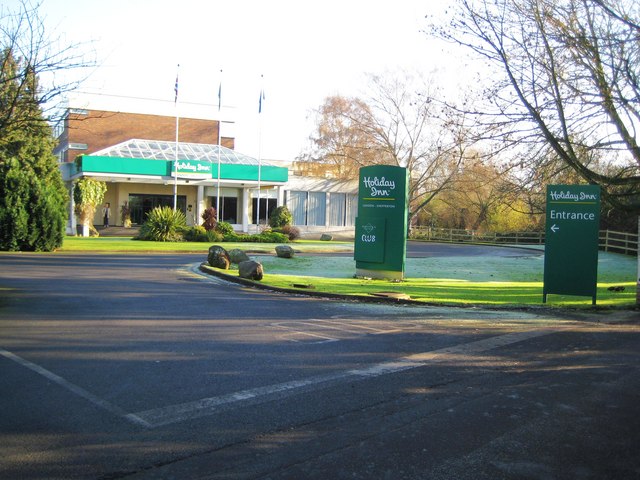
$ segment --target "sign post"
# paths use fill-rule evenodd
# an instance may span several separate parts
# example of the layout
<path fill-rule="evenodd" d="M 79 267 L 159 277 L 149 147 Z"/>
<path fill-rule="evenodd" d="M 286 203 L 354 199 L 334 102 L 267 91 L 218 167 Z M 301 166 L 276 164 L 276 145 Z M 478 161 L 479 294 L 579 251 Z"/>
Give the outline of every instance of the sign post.
<path fill-rule="evenodd" d="M 358 216 L 356 220 L 354 255 L 356 262 L 356 275 L 382 279 L 403 279 L 405 266 L 407 227 L 407 194 L 408 176 L 406 168 L 390 166 L 372 166 L 360 168 L 358 203 Z"/>
<path fill-rule="evenodd" d="M 596 302 L 600 204 L 600 187 L 595 185 L 548 185 L 547 190 L 543 301 L 546 304 L 547 294 L 558 294 L 584 296 L 591 296 L 594 306 Z"/>

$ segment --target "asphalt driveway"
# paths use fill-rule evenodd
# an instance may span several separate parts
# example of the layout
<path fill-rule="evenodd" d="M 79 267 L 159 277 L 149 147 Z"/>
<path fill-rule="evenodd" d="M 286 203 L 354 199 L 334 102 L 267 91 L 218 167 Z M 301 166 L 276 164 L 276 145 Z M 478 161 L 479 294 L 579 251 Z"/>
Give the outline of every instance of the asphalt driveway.
<path fill-rule="evenodd" d="M 444 478 L 633 479 L 640 475 L 636 445 L 640 444 L 640 329 L 636 313 L 590 319 L 547 313 L 381 305 L 321 300 L 254 290 L 198 275 L 194 268 L 203 255 L 48 255 L 0 254 L 0 284 L 5 297 L 0 312 L 0 478 L 15 479 L 405 479 Z"/>

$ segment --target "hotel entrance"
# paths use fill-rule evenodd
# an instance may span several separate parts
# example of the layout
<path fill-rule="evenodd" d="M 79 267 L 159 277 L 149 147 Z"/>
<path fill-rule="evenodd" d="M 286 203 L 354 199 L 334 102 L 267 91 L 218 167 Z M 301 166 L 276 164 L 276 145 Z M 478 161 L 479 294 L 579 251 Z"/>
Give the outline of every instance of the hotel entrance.
<path fill-rule="evenodd" d="M 173 208 L 174 197 L 170 195 L 133 194 L 129 194 L 128 200 L 131 211 L 131 220 L 133 224 L 142 225 L 145 221 L 148 213 L 157 207 L 168 207 Z M 177 198 L 177 209 L 186 214 L 186 196 L 179 196 Z"/>

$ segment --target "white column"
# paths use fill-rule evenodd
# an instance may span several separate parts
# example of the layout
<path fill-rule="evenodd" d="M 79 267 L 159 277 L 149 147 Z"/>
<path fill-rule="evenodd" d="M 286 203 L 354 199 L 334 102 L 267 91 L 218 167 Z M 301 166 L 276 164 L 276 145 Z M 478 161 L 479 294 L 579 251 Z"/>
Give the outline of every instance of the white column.
<path fill-rule="evenodd" d="M 75 236 L 77 234 L 76 225 L 77 225 L 75 213 L 75 206 L 73 194 L 74 186 L 72 182 L 70 182 L 69 195 L 70 195 L 69 208 L 69 219 L 67 231 L 67 234 Z"/>
<path fill-rule="evenodd" d="M 249 231 L 249 187 L 243 187 L 242 190 L 242 231 L 246 233 Z"/>
<path fill-rule="evenodd" d="M 197 193 L 195 213 L 195 225 L 199 225 L 202 218 L 202 215 L 204 211 L 205 206 L 204 197 L 204 186 L 200 185 L 197 188 Z"/>
<path fill-rule="evenodd" d="M 283 206 L 284 204 L 284 190 L 283 186 L 278 186 L 276 187 L 277 191 L 277 206 Z"/>

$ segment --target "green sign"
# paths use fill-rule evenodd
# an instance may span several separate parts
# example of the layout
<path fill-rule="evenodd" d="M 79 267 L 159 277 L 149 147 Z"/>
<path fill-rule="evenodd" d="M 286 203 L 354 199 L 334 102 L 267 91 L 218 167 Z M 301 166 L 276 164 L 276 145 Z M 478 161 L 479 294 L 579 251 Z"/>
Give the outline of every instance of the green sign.
<path fill-rule="evenodd" d="M 407 193 L 408 177 L 406 168 L 390 166 L 371 166 L 360 169 L 358 212 L 356 223 L 354 256 L 356 261 L 356 274 L 376 278 L 402 279 L 404 275 L 406 252 L 407 220 Z"/>
<path fill-rule="evenodd" d="M 600 201 L 600 187 L 592 185 L 548 185 L 547 192 L 543 302 L 546 302 L 547 294 L 558 294 L 584 296 L 592 296 L 592 304 L 596 304 Z"/>
<path fill-rule="evenodd" d="M 176 168 L 177 163 L 177 173 L 179 177 L 192 178 L 212 178 L 212 163 L 207 161 L 187 160 L 178 160 L 172 162 L 172 176 L 175 176 Z"/>

